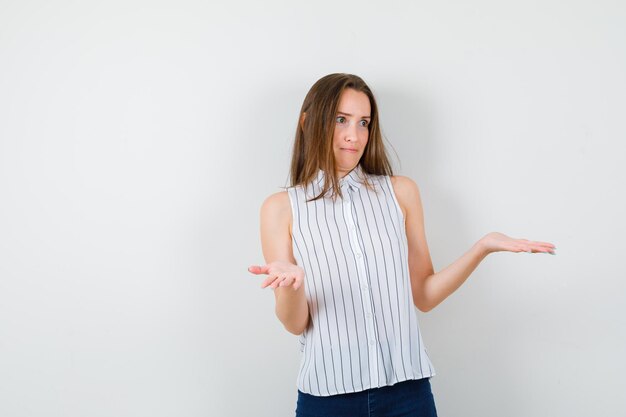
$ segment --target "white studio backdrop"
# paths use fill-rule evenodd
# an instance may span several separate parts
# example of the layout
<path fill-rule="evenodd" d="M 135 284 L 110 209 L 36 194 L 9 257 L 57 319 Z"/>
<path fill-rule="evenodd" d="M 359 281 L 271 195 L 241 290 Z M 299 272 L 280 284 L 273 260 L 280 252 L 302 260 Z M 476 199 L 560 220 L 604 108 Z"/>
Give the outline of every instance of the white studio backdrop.
<path fill-rule="evenodd" d="M 489 255 L 462 287 L 430 313 L 417 313 L 437 374 L 431 381 L 440 416 L 576 417 L 624 415 L 626 284 L 623 258 L 625 226 L 626 5 L 619 1 L 292 2 L 114 1 L 0 1 L 0 415 L 8 417 L 237 416 L 273 417 L 294 415 L 299 354 L 297 338 L 287 333 L 274 316 L 274 297 L 246 267 L 263 263 L 259 238 L 259 207 L 265 198 L 287 184 L 291 145 L 299 109 L 307 90 L 319 77 L 336 71 L 360 74 L 375 90 L 396 173 L 414 178 L 421 190 L 429 245 L 436 272 L 450 264 L 486 233 L 497 230 L 511 236 L 556 243 L 558 256 L 500 253 Z"/>

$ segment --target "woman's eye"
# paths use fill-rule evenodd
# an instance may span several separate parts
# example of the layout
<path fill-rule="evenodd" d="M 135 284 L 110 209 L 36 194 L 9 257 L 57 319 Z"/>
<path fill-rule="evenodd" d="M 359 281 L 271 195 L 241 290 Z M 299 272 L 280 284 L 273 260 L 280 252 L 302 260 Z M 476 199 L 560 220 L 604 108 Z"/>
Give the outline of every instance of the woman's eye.
<path fill-rule="evenodd" d="M 339 123 L 344 123 L 345 121 L 345 117 L 341 116 L 339 116 L 336 118 L 336 122 Z"/>
<path fill-rule="evenodd" d="M 369 123 L 368 122 L 367 120 L 361 120 L 361 126 L 366 127 L 367 127 Z"/>

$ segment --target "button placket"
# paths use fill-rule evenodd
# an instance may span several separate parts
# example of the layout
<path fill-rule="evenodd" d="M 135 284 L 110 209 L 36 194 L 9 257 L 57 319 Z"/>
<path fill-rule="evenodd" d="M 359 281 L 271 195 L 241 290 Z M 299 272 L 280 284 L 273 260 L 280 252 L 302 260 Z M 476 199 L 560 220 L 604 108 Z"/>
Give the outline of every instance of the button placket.
<path fill-rule="evenodd" d="M 364 300 L 365 318 L 367 333 L 369 335 L 368 344 L 368 349 L 370 368 L 370 375 L 372 386 L 379 386 L 378 355 L 376 345 L 374 319 L 374 315 L 372 309 L 372 297 L 369 284 L 368 285 L 364 257 L 361 251 L 358 239 L 355 220 L 352 211 L 352 203 L 351 186 L 341 190 L 344 192 L 344 199 L 343 203 L 344 217 L 348 220 L 349 235 L 353 252 L 356 259 L 358 274 L 358 279 Z"/>

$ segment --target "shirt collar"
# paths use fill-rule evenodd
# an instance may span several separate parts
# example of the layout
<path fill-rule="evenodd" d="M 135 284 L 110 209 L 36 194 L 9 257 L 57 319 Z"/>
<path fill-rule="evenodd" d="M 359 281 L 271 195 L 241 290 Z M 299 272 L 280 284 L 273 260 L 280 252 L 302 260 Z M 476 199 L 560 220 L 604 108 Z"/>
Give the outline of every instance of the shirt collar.
<path fill-rule="evenodd" d="M 343 178 L 339 179 L 339 185 L 342 190 L 345 190 L 347 186 L 353 190 L 357 190 L 361 187 L 364 174 L 363 170 L 359 164 L 346 175 Z M 316 181 L 319 186 L 323 186 L 323 181 L 325 176 L 325 172 L 319 168 Z"/>

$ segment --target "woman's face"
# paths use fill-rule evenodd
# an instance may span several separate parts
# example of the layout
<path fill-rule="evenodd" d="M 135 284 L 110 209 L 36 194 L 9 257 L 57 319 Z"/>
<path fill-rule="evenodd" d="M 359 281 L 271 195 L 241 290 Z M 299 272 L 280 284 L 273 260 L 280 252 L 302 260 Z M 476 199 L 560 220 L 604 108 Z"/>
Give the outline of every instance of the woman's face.
<path fill-rule="evenodd" d="M 337 114 L 336 115 L 333 142 L 333 148 L 337 170 L 337 174 L 339 178 L 344 176 L 357 166 L 368 141 L 369 128 L 369 124 L 371 120 L 371 111 L 369 98 L 365 93 L 349 88 L 343 91 L 340 97 Z"/>

